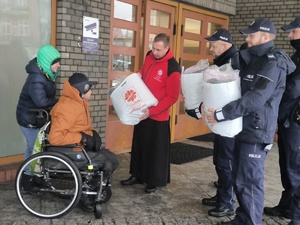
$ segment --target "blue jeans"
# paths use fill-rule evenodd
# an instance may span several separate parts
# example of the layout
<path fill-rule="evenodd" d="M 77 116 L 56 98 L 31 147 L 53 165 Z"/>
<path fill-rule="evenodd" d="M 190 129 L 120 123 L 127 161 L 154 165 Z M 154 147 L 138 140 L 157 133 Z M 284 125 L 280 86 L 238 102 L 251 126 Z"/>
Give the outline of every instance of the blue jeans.
<path fill-rule="evenodd" d="M 29 128 L 20 126 L 22 132 L 26 140 L 26 148 L 24 156 L 24 160 L 25 160 L 31 156 L 33 151 L 34 144 L 37 137 L 38 133 L 40 129 L 38 128 Z"/>

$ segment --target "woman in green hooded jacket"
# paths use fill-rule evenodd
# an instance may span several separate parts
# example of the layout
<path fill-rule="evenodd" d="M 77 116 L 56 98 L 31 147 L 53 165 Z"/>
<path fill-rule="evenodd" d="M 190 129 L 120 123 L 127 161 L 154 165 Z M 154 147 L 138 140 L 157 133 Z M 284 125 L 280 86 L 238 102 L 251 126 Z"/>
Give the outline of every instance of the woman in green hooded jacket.
<path fill-rule="evenodd" d="M 37 116 L 37 112 L 30 111 L 30 109 L 48 109 L 54 106 L 57 101 L 55 97 L 56 93 L 56 86 L 55 81 L 60 71 L 60 63 L 61 55 L 52 45 L 43 45 L 38 51 L 37 56 L 30 61 L 25 68 L 28 75 L 20 94 L 17 106 L 16 115 L 17 121 L 26 140 L 26 148 L 24 156 L 24 160 L 31 156 L 35 140 L 39 131 L 39 128 L 43 126 L 44 120 L 40 120 Z"/>

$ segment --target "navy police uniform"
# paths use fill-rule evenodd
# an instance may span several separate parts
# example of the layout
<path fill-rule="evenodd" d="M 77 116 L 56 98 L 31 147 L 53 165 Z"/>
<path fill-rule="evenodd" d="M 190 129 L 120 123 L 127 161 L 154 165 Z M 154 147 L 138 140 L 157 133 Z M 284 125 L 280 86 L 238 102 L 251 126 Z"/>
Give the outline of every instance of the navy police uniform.
<path fill-rule="evenodd" d="M 276 57 L 271 52 L 274 46 L 274 42 L 271 41 L 240 51 L 240 66 L 241 88 L 242 96 L 240 99 L 233 101 L 226 105 L 221 109 L 216 110 L 215 118 L 218 122 L 227 120 L 231 120 L 243 116 L 243 129 L 235 138 L 235 143 L 233 153 L 233 161 L 232 176 L 235 191 L 239 204 L 232 224 L 236 224 L 255 225 L 262 224 L 262 215 L 264 199 L 264 163 L 268 151 L 273 142 L 274 136 L 276 130 L 279 104 L 284 91 L 287 71 L 287 61 L 285 57 L 281 56 Z"/>
<path fill-rule="evenodd" d="M 216 206 L 216 208 L 209 210 L 208 214 L 212 216 L 223 217 L 221 216 L 232 215 L 234 212 L 235 204 L 233 187 L 232 182 L 232 156 L 234 144 L 234 138 L 230 137 L 226 137 L 216 134 L 215 135 L 214 142 L 213 161 L 218 178 L 217 195 L 211 198 L 206 198 L 202 199 L 202 203 L 206 205 L 212 206 Z M 232 38 L 227 29 L 220 28 L 212 36 L 204 38 L 208 41 L 213 42 L 220 41 L 229 43 L 232 45 L 213 60 L 213 64 L 219 67 L 230 63 L 233 69 L 239 69 L 239 57 L 238 50 L 235 45 L 232 44 Z M 199 107 L 194 110 L 189 110 L 185 112 L 189 115 L 198 119 L 200 118 L 197 115 L 197 110 L 199 113 L 201 106 L 202 102 Z"/>
<path fill-rule="evenodd" d="M 298 105 L 300 100 L 300 39 L 297 40 L 291 40 L 291 44 L 296 50 L 296 51 L 291 58 L 297 67 L 294 72 L 287 76 L 286 89 L 283 95 L 279 110 L 278 127 L 278 137 L 279 161 L 281 176 L 281 180 L 284 190 L 278 206 L 284 209 L 292 209 L 292 222 L 296 225 L 300 224 L 300 162 L 298 159 L 300 155 L 300 122 L 297 118 L 297 113 L 300 113 Z"/>
<path fill-rule="evenodd" d="M 234 143 L 234 138 L 230 137 L 225 137 L 218 134 L 215 134 L 214 142 L 213 161 L 218 178 L 217 195 L 217 200 L 219 206 L 234 210 L 235 206 L 234 193 L 232 183 L 232 158 Z M 231 45 L 233 46 L 218 57 L 214 59 L 213 64 L 219 66 L 219 67 L 230 62 L 233 69 L 239 69 L 239 61 L 238 50 L 235 45 Z"/>

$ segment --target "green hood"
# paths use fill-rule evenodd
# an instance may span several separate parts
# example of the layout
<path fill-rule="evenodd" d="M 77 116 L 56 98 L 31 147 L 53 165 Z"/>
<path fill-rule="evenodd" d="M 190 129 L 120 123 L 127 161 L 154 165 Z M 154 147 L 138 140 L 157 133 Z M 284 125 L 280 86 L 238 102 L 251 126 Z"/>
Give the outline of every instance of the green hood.
<path fill-rule="evenodd" d="M 55 81 L 56 78 L 60 72 L 59 70 L 55 73 L 52 72 L 51 67 L 52 63 L 56 60 L 61 58 L 61 56 L 59 52 L 53 46 L 49 45 L 44 45 L 44 46 L 40 48 L 37 54 L 37 62 L 38 64 L 43 70 L 49 76 L 52 81 Z"/>

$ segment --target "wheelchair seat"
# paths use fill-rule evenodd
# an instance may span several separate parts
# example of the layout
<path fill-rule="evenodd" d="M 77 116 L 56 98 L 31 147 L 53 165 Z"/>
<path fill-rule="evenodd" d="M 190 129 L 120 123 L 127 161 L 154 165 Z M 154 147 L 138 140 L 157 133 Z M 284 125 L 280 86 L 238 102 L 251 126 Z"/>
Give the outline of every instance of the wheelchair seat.
<path fill-rule="evenodd" d="M 52 146 L 50 145 L 46 147 L 46 151 L 49 152 L 55 152 L 60 153 L 65 155 L 72 160 L 78 169 L 83 169 L 88 165 L 88 161 L 82 150 L 79 146 L 75 145 L 63 146 Z"/>

